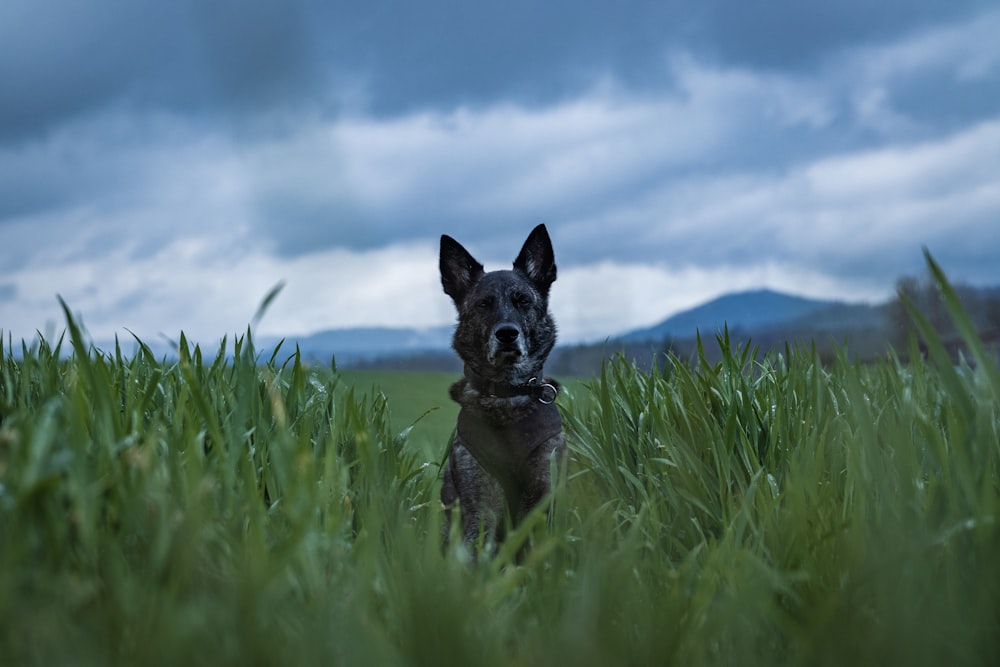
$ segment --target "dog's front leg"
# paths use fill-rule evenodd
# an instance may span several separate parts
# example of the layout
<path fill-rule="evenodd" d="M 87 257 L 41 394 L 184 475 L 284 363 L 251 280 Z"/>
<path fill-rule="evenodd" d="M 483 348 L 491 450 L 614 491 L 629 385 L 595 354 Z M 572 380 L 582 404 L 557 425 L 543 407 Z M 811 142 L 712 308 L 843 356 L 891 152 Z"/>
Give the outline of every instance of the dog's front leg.
<path fill-rule="evenodd" d="M 441 497 L 445 507 L 446 517 L 445 532 L 450 531 L 451 512 L 457 501 L 463 544 L 474 552 L 480 543 L 488 553 L 494 548 L 503 527 L 505 499 L 502 487 L 496 479 L 487 473 L 460 441 L 456 441 L 445 470 Z"/>

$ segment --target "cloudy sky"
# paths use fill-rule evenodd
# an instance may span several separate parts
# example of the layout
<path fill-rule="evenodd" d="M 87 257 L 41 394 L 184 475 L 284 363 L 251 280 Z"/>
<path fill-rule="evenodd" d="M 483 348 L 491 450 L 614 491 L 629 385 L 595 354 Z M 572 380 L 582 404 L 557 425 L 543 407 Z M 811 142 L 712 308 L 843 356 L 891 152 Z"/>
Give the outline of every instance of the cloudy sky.
<path fill-rule="evenodd" d="M 874 301 L 888 298 L 899 275 L 922 273 L 921 248 L 927 246 L 955 281 L 1000 285 L 1000 10 L 994 0 L 910 0 L 635 2 L 568 0 L 485 2 L 342 2 L 255 0 L 5 0 L 0 6 L 0 329 L 17 339 L 63 325 L 56 294 L 64 298 L 96 339 L 129 329 L 144 337 L 187 335 L 209 343 L 246 327 L 264 295 L 281 280 L 286 286 L 258 327 L 262 334 L 292 334 L 359 325 L 427 326 L 451 323 L 455 315 L 436 274 L 439 235 L 453 235 L 490 268 L 507 268 L 534 224 L 547 223 L 560 267 L 552 302 L 564 341 L 591 340 L 661 320 L 671 313 L 730 291 L 766 286 L 808 296 Z"/>

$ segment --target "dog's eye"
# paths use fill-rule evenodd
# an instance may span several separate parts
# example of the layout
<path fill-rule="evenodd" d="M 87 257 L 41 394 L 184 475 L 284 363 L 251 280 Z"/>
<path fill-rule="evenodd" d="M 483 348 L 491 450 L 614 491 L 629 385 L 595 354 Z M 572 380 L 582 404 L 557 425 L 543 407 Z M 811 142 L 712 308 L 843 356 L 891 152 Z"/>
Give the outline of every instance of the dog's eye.
<path fill-rule="evenodd" d="M 521 293 L 515 293 L 512 297 L 512 302 L 517 308 L 521 309 L 525 309 L 531 306 L 532 302 L 530 298 L 527 294 Z"/>
<path fill-rule="evenodd" d="M 477 307 L 481 309 L 487 310 L 492 308 L 494 304 L 494 297 L 484 297 L 477 302 Z"/>

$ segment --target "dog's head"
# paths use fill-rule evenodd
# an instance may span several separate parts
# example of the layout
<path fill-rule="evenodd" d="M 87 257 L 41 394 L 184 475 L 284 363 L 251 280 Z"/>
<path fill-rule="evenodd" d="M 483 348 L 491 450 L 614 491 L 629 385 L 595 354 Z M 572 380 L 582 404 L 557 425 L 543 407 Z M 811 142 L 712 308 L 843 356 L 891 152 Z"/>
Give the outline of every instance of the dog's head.
<path fill-rule="evenodd" d="M 556 267 L 550 238 L 544 225 L 539 225 L 532 231 L 514 262 L 512 270 L 485 272 L 483 266 L 459 243 L 447 235 L 441 236 L 440 270 L 444 291 L 453 299 L 460 317 L 454 338 L 454 347 L 463 361 L 477 373 L 490 380 L 523 383 L 541 372 L 542 365 L 554 345 L 556 336 L 555 324 L 548 310 L 549 289 L 556 278 Z"/>

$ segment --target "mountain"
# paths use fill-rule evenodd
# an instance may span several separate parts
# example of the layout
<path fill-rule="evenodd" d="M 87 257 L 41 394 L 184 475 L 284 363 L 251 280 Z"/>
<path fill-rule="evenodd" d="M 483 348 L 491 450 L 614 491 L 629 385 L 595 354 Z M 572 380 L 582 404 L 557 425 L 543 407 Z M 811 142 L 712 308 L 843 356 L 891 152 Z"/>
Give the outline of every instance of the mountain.
<path fill-rule="evenodd" d="M 870 306 L 850 304 L 835 301 L 812 299 L 763 289 L 725 295 L 696 307 L 676 314 L 651 327 L 630 331 L 619 338 L 626 342 L 660 341 L 665 339 L 693 337 L 698 331 L 704 336 L 711 336 L 727 325 L 730 330 L 755 331 L 769 330 L 793 321 L 805 321 L 816 317 L 818 324 L 835 322 L 841 327 L 845 321 L 876 311 Z"/>
<path fill-rule="evenodd" d="M 379 327 L 326 330 L 303 336 L 287 336 L 282 349 L 292 351 L 297 344 L 305 357 L 325 361 L 334 356 L 338 364 L 352 364 L 393 357 L 405 357 L 446 350 L 450 347 L 454 326 L 426 328 L 399 328 Z M 262 338 L 256 343 L 259 349 L 273 348 L 281 339 L 276 337 Z"/>

